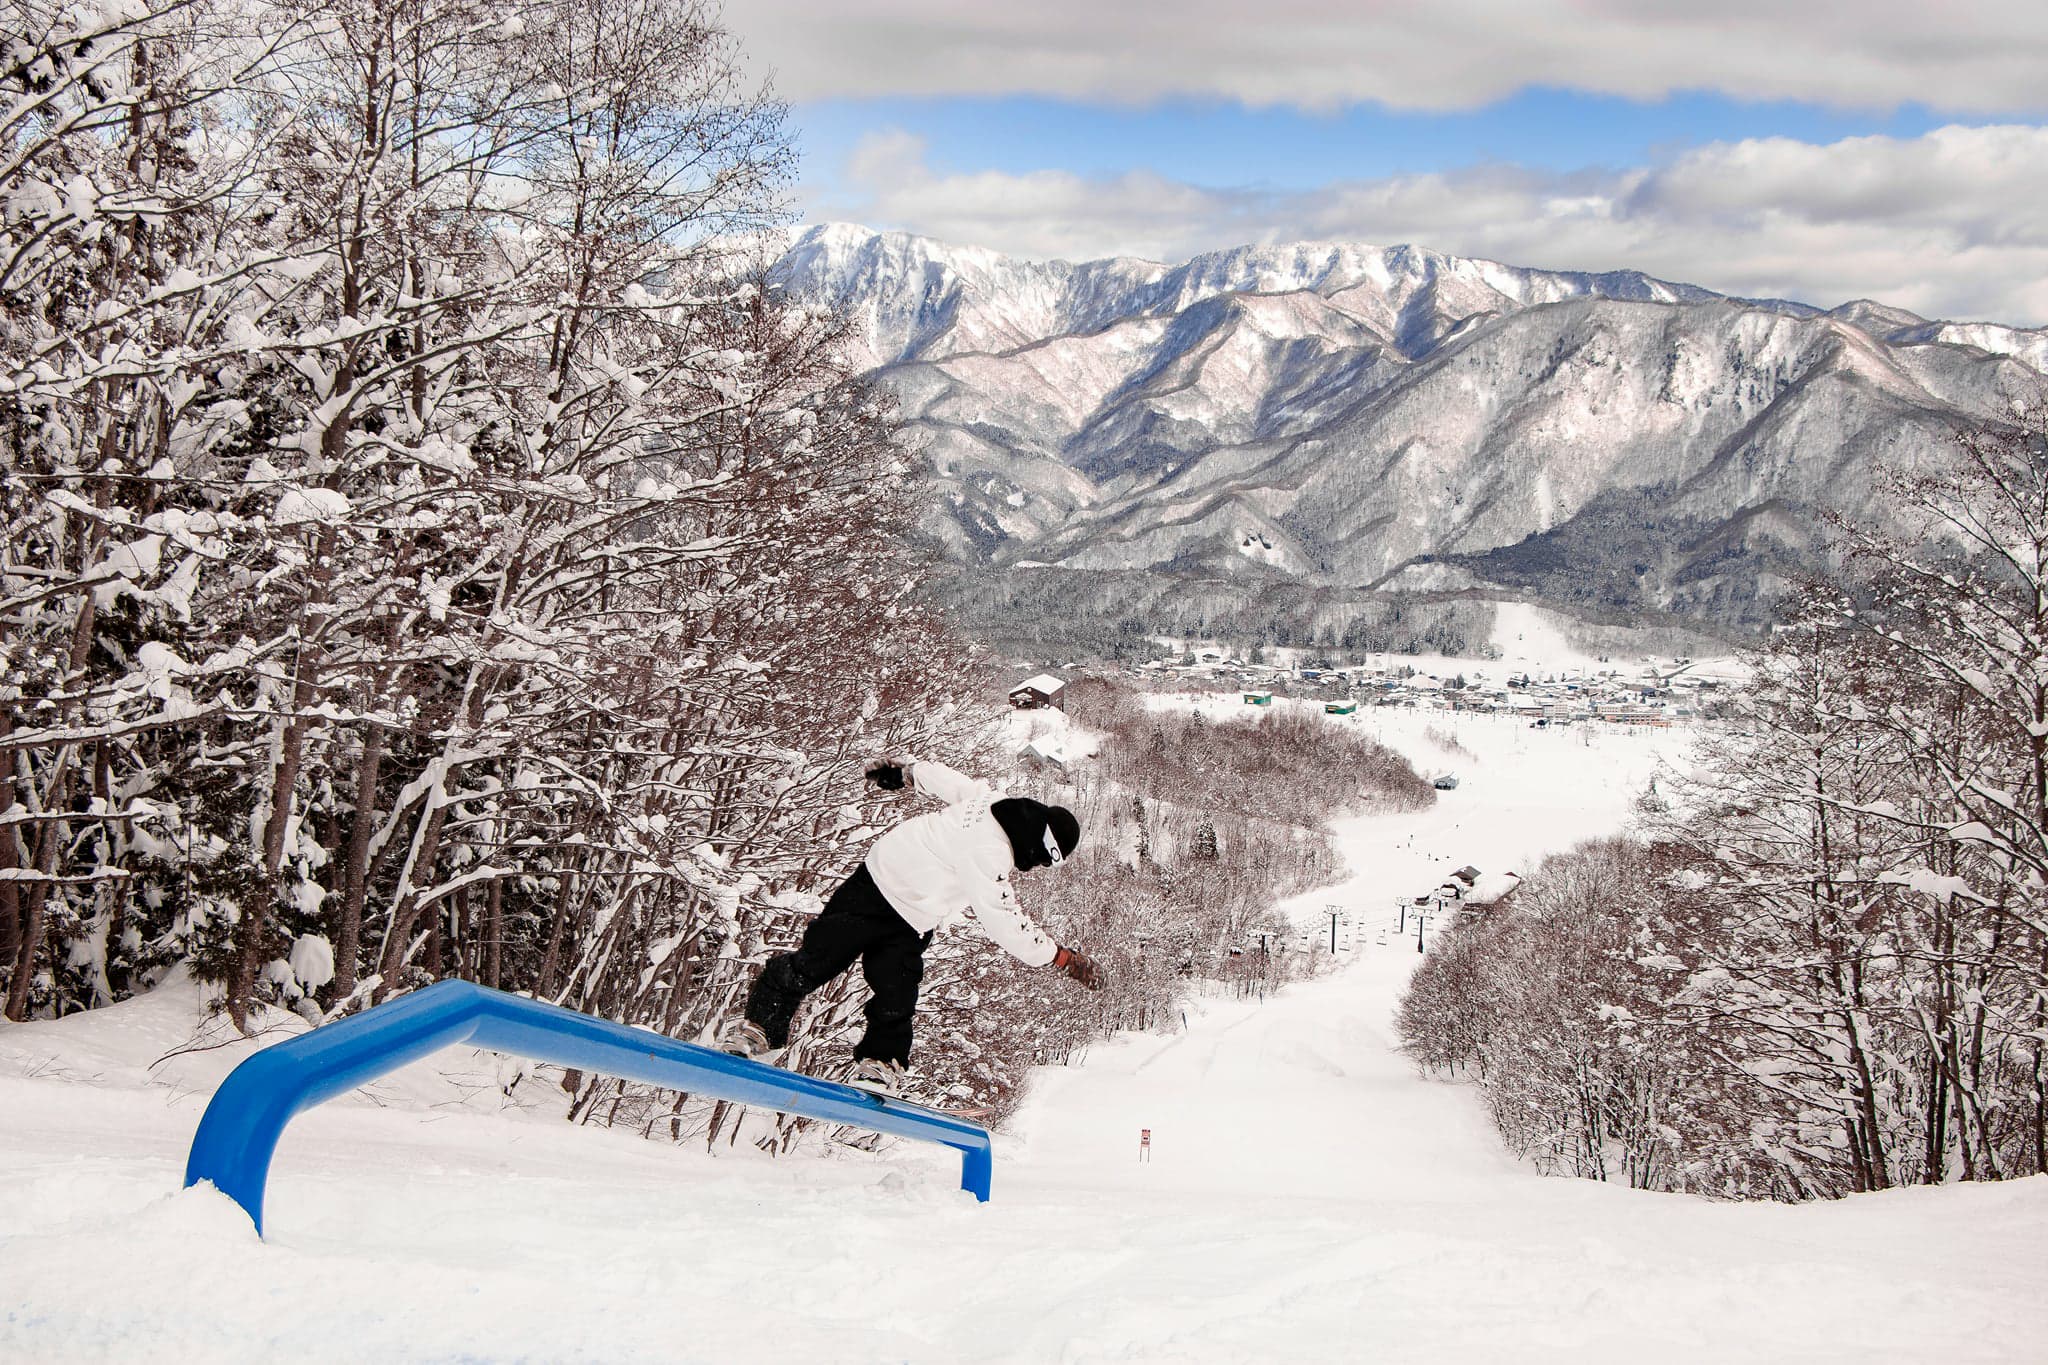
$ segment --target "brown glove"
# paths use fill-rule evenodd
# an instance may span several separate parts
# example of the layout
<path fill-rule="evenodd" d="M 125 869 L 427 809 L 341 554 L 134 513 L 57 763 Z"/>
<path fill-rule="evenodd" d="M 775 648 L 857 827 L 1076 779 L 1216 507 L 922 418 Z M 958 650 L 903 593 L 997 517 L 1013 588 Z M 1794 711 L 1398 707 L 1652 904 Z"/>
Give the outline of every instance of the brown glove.
<path fill-rule="evenodd" d="M 1099 991 L 1105 983 L 1105 976 L 1098 964 L 1086 955 L 1065 947 L 1060 947 L 1051 963 L 1090 991 Z"/>

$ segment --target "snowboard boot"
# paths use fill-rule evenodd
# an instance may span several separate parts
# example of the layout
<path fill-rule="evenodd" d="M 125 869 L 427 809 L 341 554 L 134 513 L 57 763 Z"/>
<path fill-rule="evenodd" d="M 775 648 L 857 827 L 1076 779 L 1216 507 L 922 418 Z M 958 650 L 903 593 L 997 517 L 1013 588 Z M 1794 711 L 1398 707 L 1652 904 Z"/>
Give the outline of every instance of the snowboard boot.
<path fill-rule="evenodd" d="M 905 1068 L 895 1063 L 875 1058 L 855 1059 L 847 1084 L 884 1097 L 894 1098 L 902 1094 L 906 1080 Z"/>
<path fill-rule="evenodd" d="M 735 1056 L 752 1059 L 761 1057 L 773 1050 L 766 1034 L 759 1026 L 744 1018 L 728 1020 L 719 1031 L 717 1045 L 720 1050 Z"/>

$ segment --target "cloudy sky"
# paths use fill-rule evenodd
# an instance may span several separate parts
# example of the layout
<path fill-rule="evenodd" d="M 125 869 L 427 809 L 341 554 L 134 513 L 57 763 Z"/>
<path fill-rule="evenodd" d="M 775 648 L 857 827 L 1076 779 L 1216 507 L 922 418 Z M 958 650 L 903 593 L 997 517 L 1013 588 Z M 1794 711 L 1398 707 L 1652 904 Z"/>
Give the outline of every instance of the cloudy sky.
<path fill-rule="evenodd" d="M 791 111 L 804 162 L 797 205 L 807 219 L 857 221 L 1035 257 L 1134 255 L 1169 261 L 1236 243 L 1326 240 L 1415 244 L 1522 265 L 1577 269 L 1633 268 L 1739 295 L 1793 297 L 1827 306 L 1866 296 L 1932 316 L 2048 325 L 2048 1 L 2023 0 L 1012 0 L 725 0 L 725 20 Z"/>

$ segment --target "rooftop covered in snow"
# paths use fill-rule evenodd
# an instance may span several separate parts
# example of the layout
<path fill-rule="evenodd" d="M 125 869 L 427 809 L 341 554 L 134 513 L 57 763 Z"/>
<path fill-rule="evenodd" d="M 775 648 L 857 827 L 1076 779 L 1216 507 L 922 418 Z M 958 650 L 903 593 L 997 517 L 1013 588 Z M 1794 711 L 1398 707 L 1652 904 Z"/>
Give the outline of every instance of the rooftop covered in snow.
<path fill-rule="evenodd" d="M 1011 688 L 1012 693 L 1028 690 L 1035 691 L 1050 697 L 1062 690 L 1066 684 L 1064 680 L 1048 674 L 1038 674 Z"/>

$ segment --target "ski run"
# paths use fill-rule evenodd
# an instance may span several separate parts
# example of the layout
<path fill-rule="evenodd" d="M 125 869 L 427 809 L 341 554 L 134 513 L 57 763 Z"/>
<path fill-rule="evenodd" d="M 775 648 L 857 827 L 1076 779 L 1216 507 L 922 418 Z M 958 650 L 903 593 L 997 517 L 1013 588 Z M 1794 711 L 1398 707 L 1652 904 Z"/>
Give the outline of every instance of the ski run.
<path fill-rule="evenodd" d="M 1645 1362 L 2030 1361 L 2048 1350 L 2048 1180 L 1917 1188 L 1805 1206 L 1720 1204 L 1532 1173 L 1507 1155 L 1468 1089 L 1421 1077 L 1397 1051 L 1390 1016 L 1417 955 L 1412 920 L 1398 933 L 1394 905 L 1466 864 L 1503 872 L 1618 826 L 1660 761 L 1683 761 L 1684 731 L 1533 730 L 1501 718 L 1381 712 L 1356 718 L 1428 772 L 1456 768 L 1462 781 L 1429 811 L 1341 823 L 1351 880 L 1288 905 L 1306 933 L 1328 935 L 1327 906 L 1349 911 L 1341 967 L 1262 1001 L 1196 993 L 1180 1028 L 1099 1045 L 1079 1065 L 1037 1072 L 1028 1103 L 998 1139 L 992 1203 L 959 1192 L 953 1157 L 909 1142 L 770 1160 L 742 1144 L 710 1153 L 583 1127 L 502 1098 L 515 1061 L 454 1050 L 300 1117 L 286 1133 L 271 1174 L 266 1242 L 222 1195 L 179 1189 L 189 1139 L 212 1088 L 252 1045 L 211 1034 L 193 1051 L 197 989 L 175 981 L 125 1005 L 0 1031 L 0 1360 L 17 1361 L 1058 1361 L 1300 1360 Z"/>

